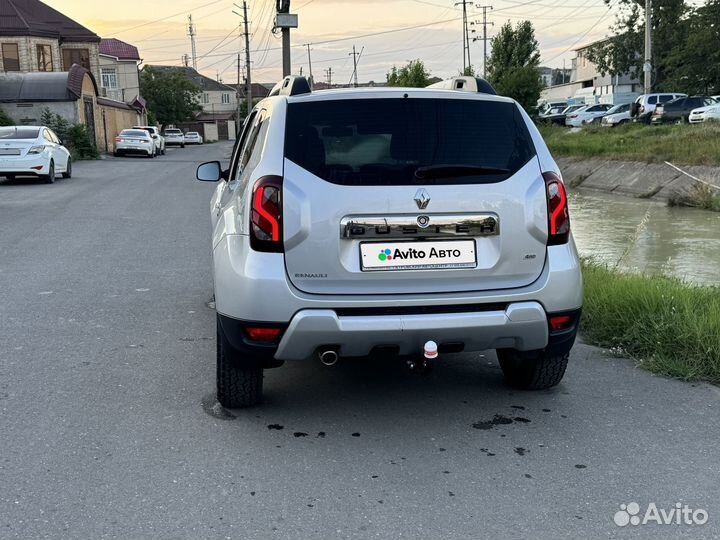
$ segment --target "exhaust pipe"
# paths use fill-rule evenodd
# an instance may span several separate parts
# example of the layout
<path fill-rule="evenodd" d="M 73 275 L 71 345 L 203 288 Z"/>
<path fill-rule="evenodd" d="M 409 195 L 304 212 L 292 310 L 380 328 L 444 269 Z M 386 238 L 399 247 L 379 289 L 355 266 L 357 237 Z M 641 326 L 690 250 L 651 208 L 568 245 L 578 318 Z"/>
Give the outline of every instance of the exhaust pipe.
<path fill-rule="evenodd" d="M 331 366 L 335 365 L 338 361 L 338 355 L 336 351 L 330 349 L 328 350 L 324 350 L 319 353 L 319 358 L 322 364 L 326 366 Z"/>

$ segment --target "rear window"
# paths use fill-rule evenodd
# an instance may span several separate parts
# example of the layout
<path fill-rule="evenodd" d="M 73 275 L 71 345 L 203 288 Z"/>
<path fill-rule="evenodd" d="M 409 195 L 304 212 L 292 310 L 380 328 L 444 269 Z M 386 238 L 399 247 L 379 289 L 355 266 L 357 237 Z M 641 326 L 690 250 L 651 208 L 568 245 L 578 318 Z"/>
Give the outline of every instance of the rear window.
<path fill-rule="evenodd" d="M 164 132 L 167 134 L 174 135 L 178 135 L 183 133 L 179 130 L 175 129 L 169 129 Z"/>
<path fill-rule="evenodd" d="M 39 128 L 21 127 L 0 127 L 0 139 L 34 139 L 38 137 L 39 133 Z"/>
<path fill-rule="evenodd" d="M 536 154 L 522 115 L 514 104 L 479 100 L 395 98 L 391 99 L 363 99 L 292 103 L 288 105 L 285 147 L 285 157 L 305 169 L 328 182 L 345 185 L 384 185 L 485 183 L 502 181 L 516 172 Z M 418 178 L 415 172 L 420 168 L 440 168 L 446 172 Z M 467 172 L 472 167 L 485 169 L 492 172 Z"/>
<path fill-rule="evenodd" d="M 140 137 L 145 138 L 149 137 L 149 136 L 148 132 L 140 130 L 123 130 L 120 135 L 131 137 Z"/>

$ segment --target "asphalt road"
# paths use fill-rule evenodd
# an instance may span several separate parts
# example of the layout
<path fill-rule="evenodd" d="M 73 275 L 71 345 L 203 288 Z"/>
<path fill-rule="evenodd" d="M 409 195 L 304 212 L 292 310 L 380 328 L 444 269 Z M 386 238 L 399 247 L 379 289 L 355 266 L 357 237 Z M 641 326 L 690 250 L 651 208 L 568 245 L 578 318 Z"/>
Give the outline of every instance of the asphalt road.
<path fill-rule="evenodd" d="M 586 345 L 576 347 L 564 382 L 553 390 L 534 393 L 515 392 L 505 387 L 493 353 L 442 357 L 430 376 L 409 375 L 394 363 L 347 361 L 326 369 L 316 361 L 292 364 L 266 374 L 266 404 L 253 410 L 225 412 L 213 406 L 215 329 L 209 261 L 209 199 L 213 186 L 193 181 L 196 163 L 228 154 L 228 145 L 175 149 L 158 159 L 126 158 L 76 164 L 74 178 L 46 186 L 29 181 L 0 182 L 0 538 L 551 538 L 719 538 L 720 530 L 720 390 L 705 384 L 693 385 L 654 376 Z M 615 525 L 613 517 L 623 503 L 672 510 L 677 502 L 708 512 L 706 525 Z"/>

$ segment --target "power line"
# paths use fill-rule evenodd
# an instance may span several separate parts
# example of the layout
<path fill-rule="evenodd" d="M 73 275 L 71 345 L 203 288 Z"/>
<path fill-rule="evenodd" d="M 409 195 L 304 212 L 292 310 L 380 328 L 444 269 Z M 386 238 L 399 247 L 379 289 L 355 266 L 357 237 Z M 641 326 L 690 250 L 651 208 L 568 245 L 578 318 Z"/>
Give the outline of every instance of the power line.
<path fill-rule="evenodd" d="M 187 14 L 194 10 L 196 11 L 205 7 L 216 4 L 224 0 L 215 0 L 213 1 L 202 5 L 195 8 L 176 13 L 162 18 L 147 22 L 128 28 L 126 28 L 107 35 L 109 36 L 113 36 L 133 30 L 139 28 L 150 25 L 170 19 L 178 16 Z"/>
<path fill-rule="evenodd" d="M 561 56 L 570 50 L 574 47 L 581 41 L 603 20 L 608 16 L 613 6 L 610 4 L 606 13 L 601 16 L 595 23 L 574 42 L 568 47 L 561 52 L 549 59 L 544 59 L 542 63 L 549 63 Z"/>

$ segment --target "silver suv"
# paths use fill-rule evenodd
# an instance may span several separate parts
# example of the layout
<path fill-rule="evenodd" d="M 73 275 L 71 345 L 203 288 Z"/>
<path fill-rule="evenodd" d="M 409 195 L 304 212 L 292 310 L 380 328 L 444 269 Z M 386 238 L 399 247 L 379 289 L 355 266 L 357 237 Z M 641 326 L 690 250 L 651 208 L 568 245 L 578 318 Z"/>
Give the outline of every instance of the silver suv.
<path fill-rule="evenodd" d="M 536 389 L 554 386 L 562 379 L 576 334 L 582 299 L 581 267 L 570 230 L 566 192 L 557 165 L 526 112 L 514 100 L 486 93 L 439 89 L 368 88 L 311 92 L 304 78 L 288 77 L 251 111 L 237 141 L 227 171 L 216 160 L 198 167 L 198 180 L 220 182 L 211 200 L 214 287 L 217 313 L 217 395 L 225 407 L 248 407 L 261 401 L 263 369 L 319 355 L 325 364 L 333 364 L 339 356 L 399 355 L 410 359 L 410 366 L 449 352 L 495 349 L 507 381 L 518 388 Z"/>

